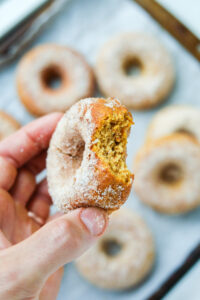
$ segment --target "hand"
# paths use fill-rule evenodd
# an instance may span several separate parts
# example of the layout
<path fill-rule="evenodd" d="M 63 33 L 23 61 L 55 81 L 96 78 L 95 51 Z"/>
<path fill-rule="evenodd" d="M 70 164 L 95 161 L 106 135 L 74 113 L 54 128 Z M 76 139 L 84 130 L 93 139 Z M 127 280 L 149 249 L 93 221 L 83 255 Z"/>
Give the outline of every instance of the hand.
<path fill-rule="evenodd" d="M 40 173 L 45 168 L 46 152 L 51 136 L 62 114 L 58 113 L 54 113 L 32 122 L 4 140 L 0 144 L 0 299 L 13 300 L 37 299 L 44 300 L 52 300 L 56 299 L 60 284 L 63 272 L 62 266 L 83 253 L 105 230 L 107 223 L 107 218 L 105 212 L 96 208 L 77 209 L 66 215 L 53 216 L 49 218 L 49 208 L 51 204 L 51 200 L 48 192 L 46 179 L 36 184 L 36 175 Z"/>

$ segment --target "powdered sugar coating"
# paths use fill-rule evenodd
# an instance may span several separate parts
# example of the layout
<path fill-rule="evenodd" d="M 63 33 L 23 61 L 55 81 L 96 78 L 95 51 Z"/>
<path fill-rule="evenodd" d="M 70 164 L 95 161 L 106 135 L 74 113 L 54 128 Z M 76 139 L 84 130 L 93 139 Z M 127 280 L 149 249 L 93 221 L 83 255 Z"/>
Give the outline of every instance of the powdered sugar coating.
<path fill-rule="evenodd" d="M 134 188 L 140 199 L 142 201 L 156 210 L 165 213 L 183 213 L 191 210 L 200 205 L 200 148 L 198 143 L 193 138 L 180 134 L 174 134 L 170 136 L 161 138 L 146 144 L 139 151 L 135 159 L 134 166 L 135 175 Z M 177 166 L 181 172 L 181 181 L 176 183 L 169 183 L 163 182 L 160 178 L 160 174 L 164 168 L 172 164 Z"/>
<path fill-rule="evenodd" d="M 41 115 L 42 114 L 54 111 L 61 111 L 65 112 L 69 107 L 82 98 L 90 96 L 93 94 L 94 86 L 94 79 L 92 70 L 83 57 L 74 50 L 67 47 L 50 44 L 35 47 L 23 57 L 19 65 L 17 75 L 17 85 L 20 98 L 23 103 L 29 110 L 35 114 Z M 61 78 L 61 86 L 57 89 L 49 89 L 45 86 L 41 76 L 42 72 L 46 70 L 50 67 L 59 69 L 62 75 Z"/>
<path fill-rule="evenodd" d="M 172 134 L 176 132 L 182 131 L 187 133 L 187 132 L 193 136 L 200 142 L 200 111 L 197 107 L 193 107 L 188 105 L 171 105 L 161 110 L 156 114 L 151 123 L 147 135 L 147 139 L 150 140 L 155 139 Z"/>
<path fill-rule="evenodd" d="M 106 167 L 102 164 L 100 160 L 92 150 L 91 147 L 94 141 L 92 139 L 96 124 L 95 121 L 94 107 L 99 102 L 99 98 L 87 98 L 79 102 L 73 106 L 66 113 L 59 123 L 52 137 L 48 153 L 47 164 L 47 175 L 50 193 L 55 204 L 60 210 L 65 211 L 78 207 L 82 207 L 93 206 L 111 210 L 118 209 L 128 196 L 132 181 L 126 186 L 120 182 L 107 180 L 110 175 Z M 103 106 L 112 102 L 111 109 L 116 109 L 120 104 L 119 100 L 108 100 L 100 99 L 104 101 Z"/>
<path fill-rule="evenodd" d="M 127 209 L 121 208 L 119 211 L 115 212 L 111 215 L 109 224 L 107 229 L 103 236 L 97 241 L 97 243 L 77 260 L 76 265 L 81 274 L 92 283 L 102 288 L 117 290 L 125 289 L 137 284 L 148 274 L 152 267 L 154 260 L 154 242 L 150 230 L 140 216 L 133 212 Z M 108 256 L 103 249 L 103 243 L 107 241 L 116 241 L 121 247 L 121 251 L 115 256 Z"/>
<path fill-rule="evenodd" d="M 154 106 L 164 99 L 172 88 L 174 81 L 174 70 L 171 58 L 163 46 L 155 38 L 143 33 L 125 33 L 117 36 L 107 42 L 100 52 L 97 60 L 96 73 L 99 85 L 103 93 L 107 96 L 114 96 L 119 97 L 124 104 L 132 108 L 138 109 L 147 108 Z M 142 67 L 141 74 L 134 76 L 128 76 L 124 69 L 124 63 L 134 58 L 140 61 Z"/>

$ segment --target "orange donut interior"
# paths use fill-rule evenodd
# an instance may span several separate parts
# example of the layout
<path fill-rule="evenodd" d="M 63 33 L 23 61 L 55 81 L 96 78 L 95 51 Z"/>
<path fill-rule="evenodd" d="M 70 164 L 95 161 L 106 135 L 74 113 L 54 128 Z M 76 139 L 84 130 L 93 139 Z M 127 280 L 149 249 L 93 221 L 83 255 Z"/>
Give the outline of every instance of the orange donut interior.
<path fill-rule="evenodd" d="M 131 173 L 128 169 L 126 163 L 126 148 L 127 140 L 131 125 L 133 124 L 132 116 L 127 112 L 122 111 L 120 112 L 114 112 L 110 115 L 105 117 L 102 121 L 100 126 L 96 131 L 93 137 L 94 144 L 92 149 L 101 160 L 104 164 L 108 166 L 111 172 L 119 181 L 126 183 L 130 183 L 131 177 Z"/>

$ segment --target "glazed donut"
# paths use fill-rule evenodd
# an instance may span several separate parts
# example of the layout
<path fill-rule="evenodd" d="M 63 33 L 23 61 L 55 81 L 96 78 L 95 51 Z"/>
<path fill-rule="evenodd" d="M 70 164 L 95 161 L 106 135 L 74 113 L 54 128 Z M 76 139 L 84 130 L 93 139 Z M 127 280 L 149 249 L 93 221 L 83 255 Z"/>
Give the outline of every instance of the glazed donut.
<path fill-rule="evenodd" d="M 127 168 L 126 163 L 126 144 L 130 128 L 133 123 L 131 114 L 127 110 L 117 99 L 110 98 L 106 100 L 101 98 L 88 98 L 77 103 L 68 110 L 57 126 L 50 143 L 47 160 L 47 175 L 50 193 L 54 203 L 61 210 L 65 212 L 80 207 L 88 207 L 90 206 L 103 208 L 109 212 L 119 208 L 126 200 L 130 192 L 133 176 Z"/>
<path fill-rule="evenodd" d="M 166 98 L 172 88 L 174 81 L 174 70 L 171 58 L 163 46 L 154 38 L 148 35 L 141 33 L 128 33 L 119 35 L 104 45 L 97 59 L 96 70 L 97 79 L 100 89 L 105 96 L 115 96 L 122 99 L 122 103 L 133 109 L 146 109 L 155 106 Z M 133 76 L 129 74 L 130 68 L 139 68 L 140 74 Z"/>
<path fill-rule="evenodd" d="M 0 140 L 1 140 L 13 133 L 20 128 L 20 124 L 12 117 L 6 113 L 2 111 L 0 111 Z"/>
<path fill-rule="evenodd" d="M 151 232 L 141 217 L 135 213 L 127 209 L 122 208 L 118 211 L 114 212 L 110 219 L 108 227 L 104 235 L 99 239 L 95 245 L 91 248 L 76 261 L 76 265 L 79 271 L 88 281 L 101 288 L 113 290 L 121 290 L 129 288 L 136 285 L 144 279 L 152 268 L 154 260 L 154 244 Z"/>
<path fill-rule="evenodd" d="M 158 211 L 163 213 L 174 214 L 183 213 L 191 210 L 200 205 L 200 148 L 198 142 L 193 138 L 186 135 L 176 133 L 169 136 L 160 138 L 146 144 L 141 149 L 136 156 L 134 164 L 135 178 L 134 188 L 141 201 Z"/>
<path fill-rule="evenodd" d="M 200 110 L 196 107 L 189 106 L 185 105 L 172 105 L 161 110 L 157 113 L 150 124 L 149 129 L 147 133 L 147 140 L 152 140 L 178 132 L 179 133 L 184 133 L 194 137 L 200 142 Z"/>
<path fill-rule="evenodd" d="M 45 44 L 47 45 L 38 46 L 30 51 L 24 56 L 19 64 L 17 72 L 17 88 L 20 100 L 24 104 L 28 111 L 34 115 L 38 116 L 56 111 L 60 111 L 64 112 L 74 103 L 84 97 L 92 96 L 94 89 L 94 78 L 92 70 L 82 56 L 74 50 L 67 47 L 51 44 Z"/>

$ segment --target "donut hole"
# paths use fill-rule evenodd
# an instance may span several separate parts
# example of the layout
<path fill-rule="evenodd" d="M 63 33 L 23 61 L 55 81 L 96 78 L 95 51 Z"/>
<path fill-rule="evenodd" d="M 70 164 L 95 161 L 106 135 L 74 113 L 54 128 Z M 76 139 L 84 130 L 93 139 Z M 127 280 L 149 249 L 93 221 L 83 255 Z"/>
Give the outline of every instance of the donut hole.
<path fill-rule="evenodd" d="M 129 113 L 119 112 L 113 112 L 103 120 L 101 125 L 96 131 L 93 138 L 94 140 L 94 145 L 92 149 L 97 155 L 110 169 L 111 173 L 113 173 L 117 179 L 125 183 L 129 183 L 131 178 L 131 174 L 126 165 L 126 149 L 127 139 L 131 125 L 132 125 L 132 119 Z"/>
<path fill-rule="evenodd" d="M 67 154 L 70 158 L 76 161 L 78 160 L 80 165 L 81 163 L 83 158 L 83 154 L 85 149 L 85 144 L 83 140 L 82 140 L 78 142 L 75 147 L 74 147 L 70 149 L 69 147 Z"/>
<path fill-rule="evenodd" d="M 72 148 L 72 151 L 67 153 L 67 154 L 72 161 L 72 166 L 73 166 L 71 175 L 75 175 L 75 174 L 77 170 L 81 166 L 83 158 L 83 156 L 85 148 L 85 144 L 83 140 L 81 140 L 76 146 L 75 148 Z"/>
<path fill-rule="evenodd" d="M 180 128 L 176 130 L 176 133 L 179 133 L 187 135 L 191 137 L 195 138 L 195 135 L 189 130 L 185 128 Z"/>
<path fill-rule="evenodd" d="M 118 240 L 112 239 L 106 239 L 108 240 L 103 240 L 102 244 L 101 245 L 103 251 L 107 256 L 112 257 L 116 256 L 121 252 L 122 248 L 122 244 L 117 241 Z"/>
<path fill-rule="evenodd" d="M 162 169 L 160 173 L 160 179 L 165 183 L 169 184 L 173 184 L 181 181 L 183 173 L 182 170 L 179 165 L 178 165 L 174 163 L 170 163 L 166 165 L 162 168 Z"/>
<path fill-rule="evenodd" d="M 61 149 L 57 147 L 57 149 L 63 157 L 65 163 L 70 166 L 67 170 L 67 173 L 64 164 L 63 167 L 63 173 L 64 185 L 69 184 L 73 181 L 77 171 L 80 167 L 82 163 L 84 153 L 85 149 L 85 143 L 82 139 L 82 138 L 77 136 L 73 139 L 68 141 L 68 144 L 69 146 L 63 149 Z"/>
<path fill-rule="evenodd" d="M 131 76 L 135 77 L 141 74 L 142 70 L 142 64 L 140 60 L 136 58 L 130 58 L 126 60 L 123 65 L 123 70 L 124 68 L 125 73 L 127 76 Z"/>
<path fill-rule="evenodd" d="M 60 88 L 62 84 L 63 80 L 63 75 L 60 69 L 56 66 L 48 66 L 48 67 L 44 69 L 41 73 L 41 78 L 42 82 L 46 88 L 53 90 L 56 90 Z"/>

